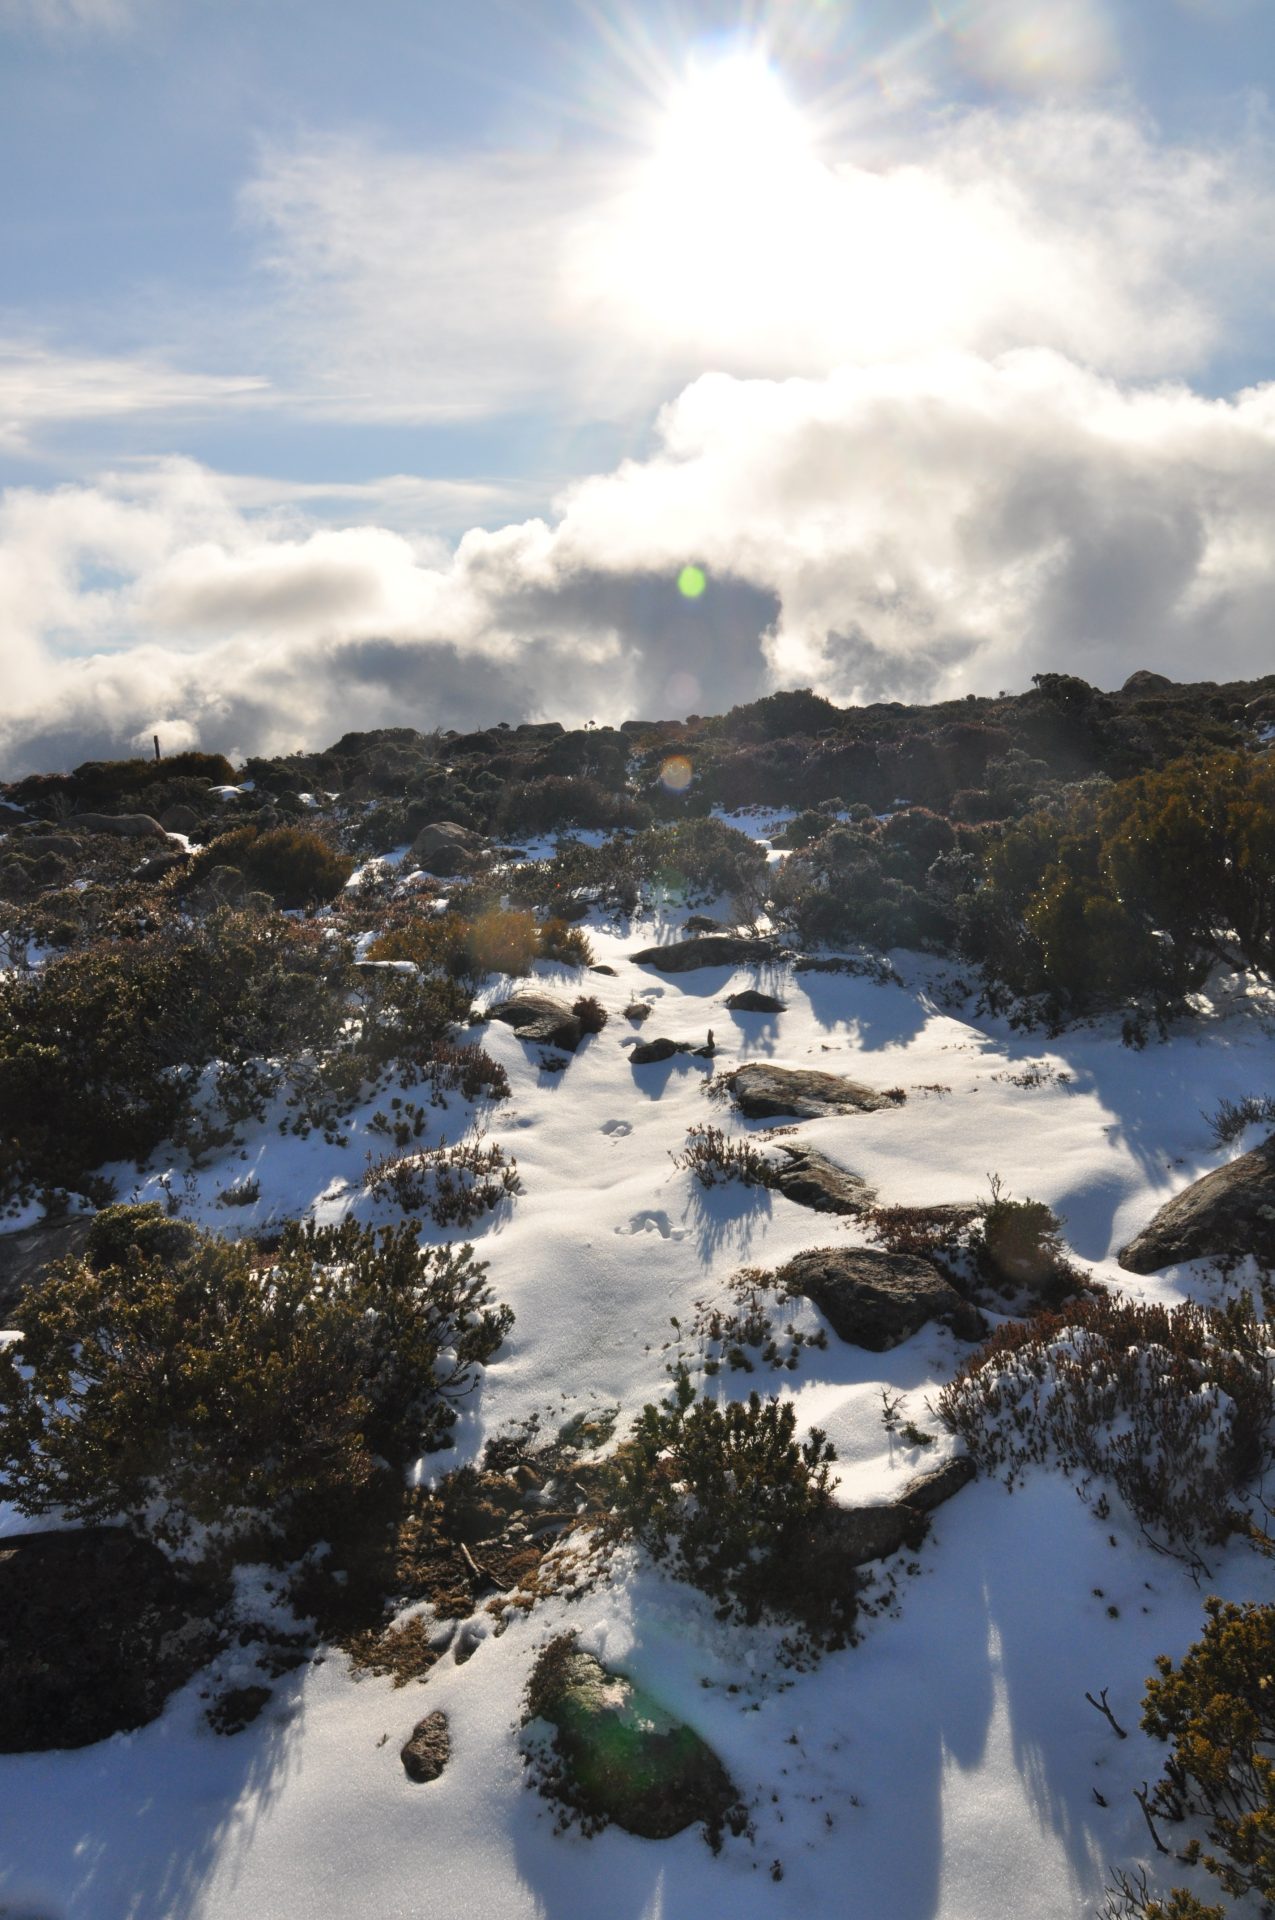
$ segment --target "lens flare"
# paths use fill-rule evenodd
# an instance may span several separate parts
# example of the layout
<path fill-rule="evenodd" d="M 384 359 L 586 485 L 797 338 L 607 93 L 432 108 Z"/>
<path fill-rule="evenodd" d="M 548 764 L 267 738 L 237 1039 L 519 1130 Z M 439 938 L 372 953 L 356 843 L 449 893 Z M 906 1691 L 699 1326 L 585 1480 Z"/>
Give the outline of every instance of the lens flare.
<path fill-rule="evenodd" d="M 665 759 L 661 768 L 660 779 L 667 792 L 680 794 L 686 792 L 691 785 L 693 774 L 691 762 L 685 755 L 673 755 Z"/>
<path fill-rule="evenodd" d="M 682 568 L 678 576 L 677 585 L 679 593 L 686 599 L 697 600 L 704 594 L 707 586 L 707 575 L 703 569 L 693 564 L 688 564 Z"/>

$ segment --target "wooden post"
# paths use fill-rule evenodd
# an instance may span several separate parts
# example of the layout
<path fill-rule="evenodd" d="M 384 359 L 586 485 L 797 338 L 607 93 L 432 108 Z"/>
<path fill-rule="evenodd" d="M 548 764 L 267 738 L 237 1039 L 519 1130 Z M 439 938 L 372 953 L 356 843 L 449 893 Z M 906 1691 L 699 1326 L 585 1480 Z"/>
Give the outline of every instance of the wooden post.
<path fill-rule="evenodd" d="M 154 755 L 156 762 L 160 761 L 161 757 L 159 738 L 157 733 L 153 736 L 154 746 Z"/>

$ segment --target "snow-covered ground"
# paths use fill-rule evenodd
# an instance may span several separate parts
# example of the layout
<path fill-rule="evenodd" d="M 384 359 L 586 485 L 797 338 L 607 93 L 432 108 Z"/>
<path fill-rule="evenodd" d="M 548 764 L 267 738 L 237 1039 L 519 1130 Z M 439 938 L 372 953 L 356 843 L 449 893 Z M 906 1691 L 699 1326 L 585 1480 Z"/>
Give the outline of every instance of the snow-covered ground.
<path fill-rule="evenodd" d="M 262 1719 L 229 1740 L 207 1730 L 196 1679 L 150 1727 L 79 1752 L 0 1757 L 0 1914 L 55 1920 L 399 1920 L 651 1920 L 820 1914 L 855 1920 L 1015 1920 L 1094 1913 L 1111 1866 L 1154 1860 L 1133 1789 L 1158 1776 L 1163 1752 L 1137 1731 L 1141 1687 L 1157 1652 L 1181 1653 L 1200 1631 L 1203 1592 L 1275 1598 L 1275 1571 L 1242 1548 L 1216 1558 L 1202 1589 L 1182 1564 L 1151 1551 L 1118 1505 L 1100 1521 L 1064 1476 L 1036 1471 L 1014 1492 L 981 1480 L 939 1510 L 914 1570 L 882 1568 L 861 1643 L 804 1672 L 777 1663 L 777 1634 L 717 1624 L 707 1601 L 629 1554 L 582 1600 L 551 1599 L 407 1691 L 351 1674 L 339 1653 L 280 1681 Z M 476 1457 L 485 1438 L 535 1413 L 549 1432 L 579 1410 L 619 1408 L 620 1427 L 666 1388 L 678 1333 L 741 1265 L 767 1266 L 860 1229 L 735 1185 L 705 1193 L 670 1161 L 694 1123 L 743 1124 L 701 1097 L 709 1073 L 752 1059 L 838 1071 L 908 1095 L 900 1108 L 800 1125 L 800 1137 L 872 1181 L 886 1203 L 984 1198 L 990 1176 L 1057 1209 L 1074 1255 L 1113 1285 L 1170 1302 L 1216 1284 L 1193 1270 L 1141 1281 L 1121 1272 L 1113 1256 L 1170 1193 L 1220 1163 L 1201 1110 L 1273 1084 L 1275 1017 L 1268 1001 L 1235 988 L 1165 1044 L 1129 1051 L 1112 1028 L 1017 1036 L 944 992 L 942 970 L 896 954 L 902 984 L 776 968 L 660 976 L 627 958 L 656 928 L 591 935 L 616 977 L 543 974 L 601 999 L 611 1019 L 557 1075 L 502 1025 L 485 1028 L 482 1043 L 508 1068 L 513 1098 L 489 1113 L 489 1136 L 516 1156 L 524 1193 L 470 1232 L 517 1321 L 436 1472 Z M 672 1841 L 554 1833 L 551 1809 L 525 1786 L 517 1735 L 522 1693 L 537 1648 L 565 1626 L 699 1730 L 721 1756 L 749 1806 L 755 1832 L 713 1856 L 693 1829 Z M 927 1405 L 967 1349 L 934 1326 L 884 1356 L 841 1345 L 803 1350 L 798 1372 L 718 1375 L 716 1389 L 794 1392 L 802 1422 L 823 1426 L 837 1447 L 841 1499 L 883 1499 L 952 1447 Z M 344 1147 L 280 1134 L 273 1118 L 179 1192 L 188 1214 L 228 1232 L 283 1214 L 369 1212 L 359 1176 L 387 1143 L 365 1127 L 382 1094 L 359 1113 Z M 454 1756 L 441 1781 L 423 1788 L 406 1779 L 397 1752 L 416 1719 L 435 1706 L 450 1714 Z M 717 1057 L 631 1069 L 625 1007 L 636 995 L 653 1003 L 641 1038 L 716 1039 Z M 882 1383 L 906 1395 L 903 1412 L 937 1437 L 924 1453 L 893 1439 L 882 1424 Z M 759 983 L 788 1001 L 780 1015 L 732 1014 L 726 994 Z M 260 1184 L 253 1206 L 219 1208 L 216 1196 L 252 1174 Z M 1130 1738 L 1120 1741 L 1084 1697 L 1103 1688 Z M 430 1145 L 458 1118 L 432 1115 Z M 0 1509 L 0 1531 L 30 1524 Z"/>

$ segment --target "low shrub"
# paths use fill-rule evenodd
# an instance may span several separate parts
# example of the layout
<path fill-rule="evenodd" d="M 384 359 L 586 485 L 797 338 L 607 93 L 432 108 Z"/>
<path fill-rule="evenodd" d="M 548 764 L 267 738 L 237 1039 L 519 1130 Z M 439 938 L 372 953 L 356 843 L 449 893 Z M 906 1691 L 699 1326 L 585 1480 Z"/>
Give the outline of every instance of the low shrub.
<path fill-rule="evenodd" d="M 1214 1112 L 1203 1116 L 1210 1128 L 1215 1144 L 1220 1148 L 1233 1145 L 1251 1125 L 1275 1126 L 1275 1097 L 1268 1095 L 1248 1095 L 1236 1101 L 1223 1098 Z"/>
<path fill-rule="evenodd" d="M 769 1158 L 746 1136 L 732 1137 L 719 1128 L 709 1125 L 691 1127 L 681 1152 L 671 1154 L 675 1168 L 692 1171 L 701 1186 L 707 1188 L 733 1181 L 749 1186 L 772 1187 L 775 1183 L 775 1169 Z"/>
<path fill-rule="evenodd" d="M 246 890 L 265 892 L 283 909 L 297 909 L 332 900 L 344 887 L 353 870 L 353 858 L 333 849 L 317 832 L 286 825 L 263 830 L 247 824 L 217 837 L 197 854 L 185 872 L 184 890 L 196 889 L 219 866 L 241 872 Z"/>
<path fill-rule="evenodd" d="M 513 1316 L 493 1299 L 471 1248 L 419 1248 L 410 1225 L 378 1234 L 349 1222 L 335 1228 L 289 1227 L 269 1256 L 170 1221 L 157 1206 L 109 1209 L 95 1221 L 85 1258 L 62 1263 L 22 1299 L 18 1343 L 0 1352 L 0 1491 L 29 1516 L 59 1509 L 80 1520 L 124 1519 L 172 1551 L 261 1552 L 288 1559 L 344 1522 L 377 1481 L 396 1477 L 415 1452 L 445 1444 L 461 1396 L 500 1344 Z"/>
<path fill-rule="evenodd" d="M 1247 1296 L 1222 1310 L 1186 1304 L 1170 1309 L 1104 1295 L 1000 1327 L 938 1396 L 938 1411 L 984 1469 L 1004 1474 L 1011 1486 L 1029 1464 L 1050 1460 L 1112 1483 L 1140 1523 L 1175 1544 L 1220 1543 L 1234 1532 L 1257 1535 L 1241 1499 L 1243 1487 L 1260 1475 L 1271 1459 L 1275 1403 L 1271 1335 Z"/>
<path fill-rule="evenodd" d="M 507 1199 L 523 1191 L 515 1160 L 507 1160 L 502 1147 L 475 1140 L 387 1156 L 369 1166 L 362 1183 L 365 1191 L 375 1196 L 392 1198 L 405 1213 L 425 1211 L 437 1226 L 465 1228 Z"/>
<path fill-rule="evenodd" d="M 573 1012 L 580 1023 L 583 1033 L 598 1034 L 605 1028 L 609 1017 L 606 1009 L 595 996 L 580 996 L 573 1004 Z"/>
<path fill-rule="evenodd" d="M 456 911 L 416 916 L 384 930 L 368 948 L 367 959 L 410 961 L 423 973 L 440 972 L 473 986 L 494 972 L 524 977 L 539 958 L 581 968 L 592 963 L 593 952 L 586 934 L 554 916 L 541 923 L 530 910 L 492 905 L 475 914 Z"/>
<path fill-rule="evenodd" d="M 746 1403 L 697 1400 L 686 1373 L 678 1373 L 672 1397 L 661 1406 L 648 1405 L 612 1459 L 615 1507 L 620 1523 L 637 1536 L 657 1560 L 716 1600 L 720 1617 L 756 1621 L 767 1609 L 800 1617 L 812 1597 L 795 1578 L 799 1549 L 831 1504 L 829 1467 L 836 1454 L 823 1433 L 814 1428 L 806 1441 L 798 1442 L 793 1403 L 751 1395 Z M 853 1600 L 844 1597 L 852 1618 Z"/>

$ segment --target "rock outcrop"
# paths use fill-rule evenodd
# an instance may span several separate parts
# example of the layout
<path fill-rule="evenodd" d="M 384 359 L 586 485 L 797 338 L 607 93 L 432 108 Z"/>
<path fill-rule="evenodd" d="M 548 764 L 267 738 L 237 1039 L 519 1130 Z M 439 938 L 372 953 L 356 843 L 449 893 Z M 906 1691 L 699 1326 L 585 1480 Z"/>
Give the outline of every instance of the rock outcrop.
<path fill-rule="evenodd" d="M 92 1224 L 92 1215 L 76 1215 L 62 1220 L 41 1222 L 15 1232 L 0 1234 L 0 1327 L 11 1326 L 13 1311 L 27 1289 L 37 1283 L 54 1261 L 84 1252 Z"/>
<path fill-rule="evenodd" d="M 721 1077 L 739 1111 L 749 1118 L 816 1118 L 856 1112 L 871 1112 L 901 1104 L 905 1095 L 896 1091 L 883 1092 L 839 1075 L 807 1069 L 791 1069 L 760 1063 L 748 1063 Z"/>
<path fill-rule="evenodd" d="M 751 965 L 775 958 L 774 942 L 764 938 L 723 934 L 710 934 L 639 950 L 631 956 L 635 964 L 650 966 L 665 974 L 681 973 L 707 967 Z"/>
<path fill-rule="evenodd" d="M 1194 1182 L 1160 1208 L 1152 1220 L 1118 1255 L 1119 1264 L 1128 1271 L 1145 1275 L 1193 1258 L 1256 1256 L 1262 1262 L 1275 1265 L 1275 1135 L 1263 1145 Z"/>
<path fill-rule="evenodd" d="M 775 996 L 756 989 L 746 989 L 729 995 L 725 1004 L 731 1011 L 770 1014 L 786 1011 L 786 1003 Z"/>
<path fill-rule="evenodd" d="M 0 1752 L 20 1752 L 79 1747 L 146 1724 L 160 1712 L 166 1699 L 216 1650 L 213 1596 L 172 1565 L 157 1548 L 122 1528 L 94 1527 L 0 1537 Z"/>
<path fill-rule="evenodd" d="M 817 1211 L 842 1215 L 855 1215 L 875 1203 L 876 1191 L 864 1180 L 817 1151 L 781 1143 L 779 1160 L 776 1164 L 774 1182 L 775 1188 L 793 1202 Z"/>
<path fill-rule="evenodd" d="M 554 1749 L 570 1804 L 590 1818 L 612 1822 L 628 1832 L 650 1838 L 667 1838 L 699 1820 L 716 1826 L 737 1803 L 737 1793 L 718 1757 L 690 1727 L 675 1718 L 625 1676 L 607 1670 L 595 1657 L 580 1650 L 569 1635 L 547 1646 L 537 1663 L 528 1692 L 528 1719 L 540 1719 L 554 1728 Z"/>
<path fill-rule="evenodd" d="M 439 820 L 422 827 L 411 845 L 410 856 L 423 871 L 439 877 L 450 877 L 466 871 L 475 856 L 483 851 L 484 841 L 480 835 L 456 822 Z"/>
<path fill-rule="evenodd" d="M 939 1320 L 964 1339 L 973 1340 L 983 1337 L 987 1328 L 978 1310 L 960 1295 L 931 1262 L 924 1259 L 872 1249 L 833 1247 L 804 1251 L 778 1270 L 776 1278 L 789 1292 L 809 1299 L 824 1315 L 841 1340 L 878 1353 L 900 1344 L 932 1320 Z"/>
<path fill-rule="evenodd" d="M 571 1053 L 576 1051 L 583 1036 L 582 1024 L 569 1002 L 547 992 L 529 990 L 514 995 L 510 1000 L 488 1007 L 486 1018 L 511 1026 L 523 1041 L 552 1045 Z"/>

